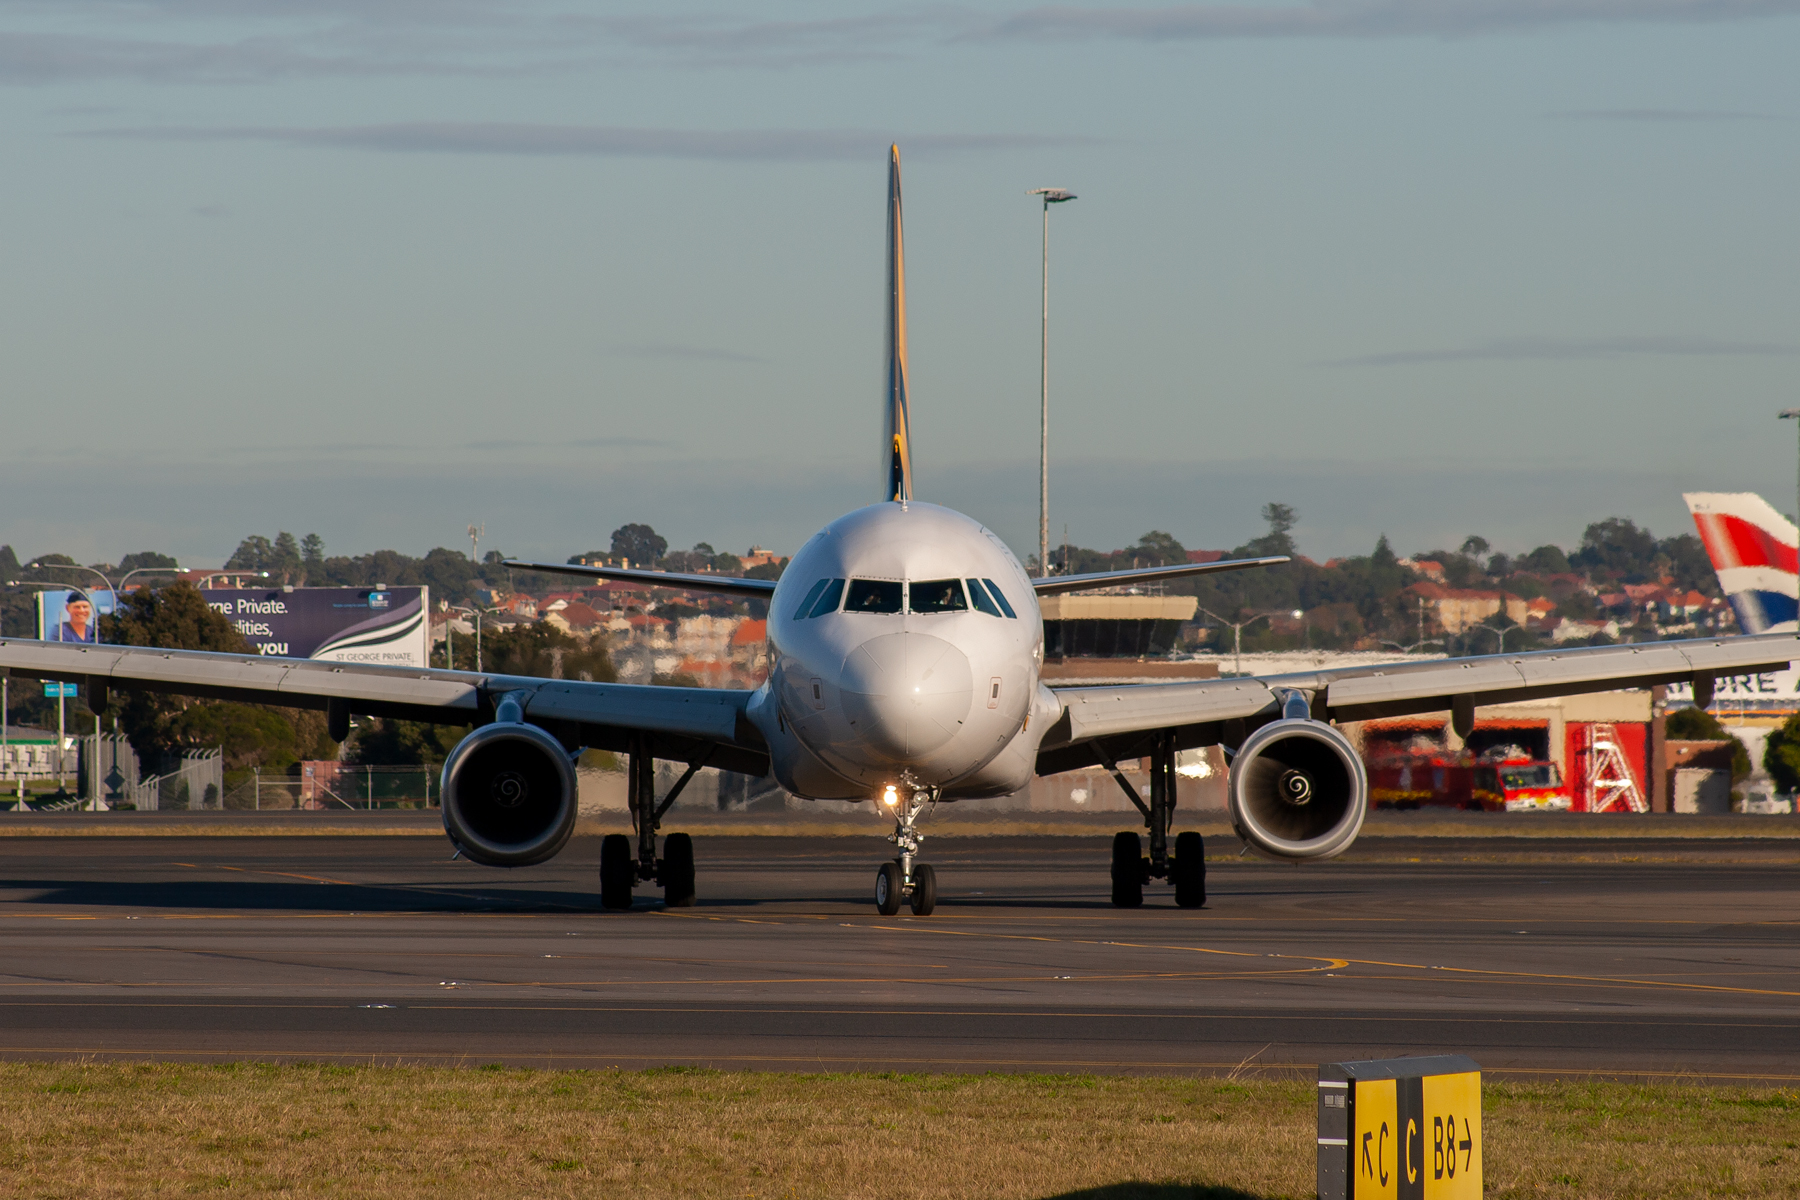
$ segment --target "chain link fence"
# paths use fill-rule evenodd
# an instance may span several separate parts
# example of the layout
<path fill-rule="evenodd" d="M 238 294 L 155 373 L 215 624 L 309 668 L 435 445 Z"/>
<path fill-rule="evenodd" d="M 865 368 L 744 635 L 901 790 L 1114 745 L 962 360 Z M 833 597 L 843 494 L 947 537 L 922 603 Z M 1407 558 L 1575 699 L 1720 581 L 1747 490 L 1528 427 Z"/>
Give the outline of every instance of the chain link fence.
<path fill-rule="evenodd" d="M 361 766 L 324 762 L 302 763 L 300 775 L 276 775 L 258 772 L 225 795 L 223 808 L 254 811 L 302 810 L 307 811 L 373 811 L 437 807 L 436 769 L 428 766 Z"/>

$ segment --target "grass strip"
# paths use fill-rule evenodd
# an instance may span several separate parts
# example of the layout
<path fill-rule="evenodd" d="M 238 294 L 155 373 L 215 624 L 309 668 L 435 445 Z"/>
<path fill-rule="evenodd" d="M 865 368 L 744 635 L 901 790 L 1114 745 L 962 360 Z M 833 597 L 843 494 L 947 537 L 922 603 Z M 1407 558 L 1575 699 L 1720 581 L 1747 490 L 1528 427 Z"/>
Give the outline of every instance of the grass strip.
<path fill-rule="evenodd" d="M 666 1197 L 1029 1198 L 1270 1200 L 1314 1195 L 1314 1087 L 1304 1082 L 1086 1076 L 742 1073 L 676 1068 L 643 1071 L 239 1064 L 0 1063 L 0 1196 L 47 1198 L 225 1194 L 258 1197 Z M 1553 1081 L 1485 1087 L 1488 1197 L 1789 1197 L 1800 1169 L 1800 1091 Z"/>

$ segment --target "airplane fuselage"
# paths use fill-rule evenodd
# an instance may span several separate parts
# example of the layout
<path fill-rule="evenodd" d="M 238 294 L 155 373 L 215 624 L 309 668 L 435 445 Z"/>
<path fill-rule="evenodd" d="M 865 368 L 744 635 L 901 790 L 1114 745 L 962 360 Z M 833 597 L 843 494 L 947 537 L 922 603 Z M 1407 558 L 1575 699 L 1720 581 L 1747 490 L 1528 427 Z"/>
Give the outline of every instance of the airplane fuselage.
<path fill-rule="evenodd" d="M 977 521 L 943 506 L 888 501 L 852 511 L 817 533 L 792 557 L 770 602 L 768 629 L 770 675 L 748 711 L 770 748 L 774 774 L 785 790 L 812 799 L 872 799 L 888 786 L 940 790 L 945 798 L 1004 795 L 1024 787 L 1032 777 L 1038 739 L 1061 706 L 1038 681 L 1043 651 L 1042 622 L 1029 576 L 1006 545 Z"/>

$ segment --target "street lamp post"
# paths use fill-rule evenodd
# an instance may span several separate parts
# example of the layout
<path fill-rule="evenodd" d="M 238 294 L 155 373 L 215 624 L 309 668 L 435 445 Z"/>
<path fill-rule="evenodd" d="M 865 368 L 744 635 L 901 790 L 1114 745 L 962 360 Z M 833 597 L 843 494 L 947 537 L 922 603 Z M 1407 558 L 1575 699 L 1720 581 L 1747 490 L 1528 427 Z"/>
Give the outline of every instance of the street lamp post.
<path fill-rule="evenodd" d="M 1051 205 L 1071 201 L 1078 198 L 1066 188 L 1051 187 L 1032 189 L 1028 194 L 1042 197 L 1043 207 L 1042 238 L 1042 290 L 1040 378 L 1041 385 L 1039 570 L 1041 575 L 1049 576 L 1048 551 L 1048 390 L 1047 376 L 1048 262 L 1048 212 Z"/>
<path fill-rule="evenodd" d="M 1302 620 L 1304 615 L 1303 610 L 1283 610 L 1260 612 L 1244 620 L 1233 623 L 1201 606 L 1199 610 L 1225 626 L 1230 627 L 1234 633 L 1234 674 L 1241 677 L 1241 632 L 1243 628 L 1261 619 L 1279 616 L 1288 616 L 1296 620 Z"/>
<path fill-rule="evenodd" d="M 1472 630 L 1484 630 L 1495 633 L 1497 638 L 1497 646 L 1496 653 L 1504 654 L 1505 635 L 1516 630 L 1523 631 L 1523 627 L 1515 625 L 1502 628 L 1489 625 L 1486 622 L 1467 627 Z"/>
<path fill-rule="evenodd" d="M 482 614 L 506 611 L 500 607 L 487 608 L 456 606 L 447 606 L 447 611 L 460 613 L 473 616 L 475 620 L 476 661 L 475 669 L 478 673 L 483 670 L 482 649 Z M 446 630 L 447 647 L 450 633 L 447 625 Z M 449 661 L 447 648 L 447 665 Z"/>

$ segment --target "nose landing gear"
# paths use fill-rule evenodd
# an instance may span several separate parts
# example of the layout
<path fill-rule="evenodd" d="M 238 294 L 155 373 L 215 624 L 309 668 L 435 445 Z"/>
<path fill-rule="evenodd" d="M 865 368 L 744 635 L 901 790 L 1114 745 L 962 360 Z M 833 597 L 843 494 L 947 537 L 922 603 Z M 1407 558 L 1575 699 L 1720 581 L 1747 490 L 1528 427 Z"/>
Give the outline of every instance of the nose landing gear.
<path fill-rule="evenodd" d="M 882 802 L 892 808 L 896 821 L 895 832 L 886 839 L 895 844 L 898 852 L 894 861 L 881 864 L 875 884 L 875 899 L 878 912 L 885 917 L 898 914 L 903 900 L 909 904 L 914 915 L 925 916 L 934 912 L 936 901 L 935 870 L 928 864 L 914 864 L 914 858 L 924 837 L 916 828 L 917 817 L 937 802 L 937 789 L 907 787 L 903 795 L 901 789 L 890 786 L 883 795 Z"/>

